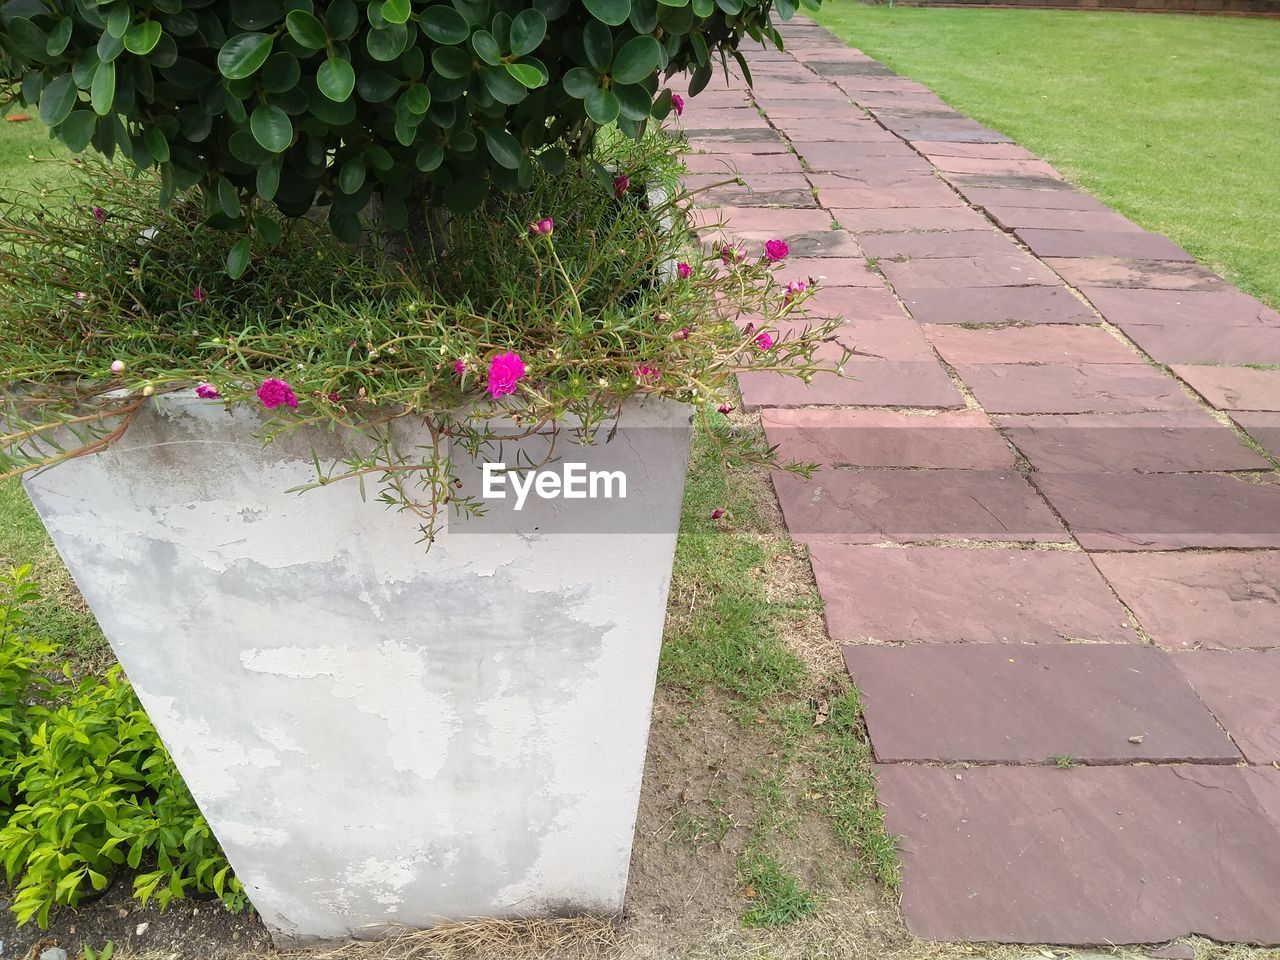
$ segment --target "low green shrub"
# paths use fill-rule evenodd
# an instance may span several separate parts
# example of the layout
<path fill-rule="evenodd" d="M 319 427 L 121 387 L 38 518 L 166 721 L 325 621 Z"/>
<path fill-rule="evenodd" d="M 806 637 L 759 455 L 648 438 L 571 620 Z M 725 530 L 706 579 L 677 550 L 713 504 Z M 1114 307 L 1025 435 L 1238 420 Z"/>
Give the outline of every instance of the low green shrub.
<path fill-rule="evenodd" d="M 59 682 L 50 681 L 56 647 L 31 635 L 21 609 L 39 597 L 25 566 L 0 578 L 0 729 L 4 736 L 5 755 L 0 774 L 7 821 L 0 831 L 0 858 L 14 891 L 12 910 L 20 924 L 34 919 L 44 927 L 54 906 L 73 906 L 104 889 L 124 870 L 134 871 L 133 892 L 143 903 L 153 898 L 162 905 L 189 894 L 213 894 L 231 909 L 242 909 L 245 895 L 171 759 L 119 667 L 74 684 L 65 665 Z"/>

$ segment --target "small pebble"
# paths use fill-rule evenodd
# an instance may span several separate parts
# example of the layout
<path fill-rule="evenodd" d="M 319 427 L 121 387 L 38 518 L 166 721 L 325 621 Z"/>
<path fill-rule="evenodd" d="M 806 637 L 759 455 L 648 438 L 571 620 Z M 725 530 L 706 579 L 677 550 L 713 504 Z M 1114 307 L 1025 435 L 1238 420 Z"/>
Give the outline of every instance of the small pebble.
<path fill-rule="evenodd" d="M 143 922 L 138 925 L 135 929 L 135 933 L 137 936 L 141 936 L 146 933 L 149 927 L 149 922 Z"/>
<path fill-rule="evenodd" d="M 40 955 L 40 960 L 67 960 L 68 955 L 66 950 L 60 947 L 51 947 L 44 950 Z"/>

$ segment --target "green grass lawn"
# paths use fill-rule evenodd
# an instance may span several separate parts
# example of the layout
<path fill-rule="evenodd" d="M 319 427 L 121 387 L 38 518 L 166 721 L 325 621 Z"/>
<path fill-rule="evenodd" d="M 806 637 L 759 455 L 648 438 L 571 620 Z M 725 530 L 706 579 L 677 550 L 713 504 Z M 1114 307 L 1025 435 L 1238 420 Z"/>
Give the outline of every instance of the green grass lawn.
<path fill-rule="evenodd" d="M 1005 133 L 1055 165 L 1067 177 L 1146 228 L 1161 232 L 1247 291 L 1280 307 L 1280 84 L 1280 20 L 1064 11 L 874 7 L 850 0 L 827 0 L 815 18 L 854 46 L 929 87 L 954 107 Z"/>
<path fill-rule="evenodd" d="M 26 122 L 12 122 L 0 116 L 0 196 L 8 188 L 27 185 L 32 182 L 64 181 L 70 177 L 70 169 L 66 164 L 34 161 L 28 158 L 33 157 L 38 161 L 67 157 L 67 152 L 58 143 L 50 139 L 46 128 L 35 115 L 34 110 L 14 109 L 10 115 L 25 114 L 33 118 Z"/>

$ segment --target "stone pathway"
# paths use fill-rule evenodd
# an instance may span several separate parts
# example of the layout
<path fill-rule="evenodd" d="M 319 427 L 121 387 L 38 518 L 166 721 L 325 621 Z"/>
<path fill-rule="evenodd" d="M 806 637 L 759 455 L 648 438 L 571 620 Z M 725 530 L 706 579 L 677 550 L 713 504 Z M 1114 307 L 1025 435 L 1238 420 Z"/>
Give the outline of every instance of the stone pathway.
<path fill-rule="evenodd" d="M 1280 314 L 1233 288 L 1162 236 L 1149 233 L 1064 182 L 1052 167 L 811 24 L 796 20 L 784 30 L 789 50 L 750 53 L 754 90 L 717 81 L 685 110 L 691 187 L 707 187 L 740 170 L 746 185 L 718 186 L 699 196 L 707 225 L 723 217 L 727 234 L 751 246 L 782 236 L 793 249 L 782 278 L 824 277 L 813 307 L 845 318 L 840 340 L 857 350 L 844 378 L 819 376 L 810 387 L 766 373 L 742 376 L 743 403 L 760 412 L 767 435 L 790 455 L 824 465 L 812 483 L 778 474 L 775 488 L 792 535 L 808 543 L 829 629 L 863 694 L 889 829 L 901 838 L 903 908 L 911 931 L 928 938 L 1061 943 L 1152 942 L 1192 933 L 1233 941 L 1280 943 L 1280 474 L 1280 361 Z"/>

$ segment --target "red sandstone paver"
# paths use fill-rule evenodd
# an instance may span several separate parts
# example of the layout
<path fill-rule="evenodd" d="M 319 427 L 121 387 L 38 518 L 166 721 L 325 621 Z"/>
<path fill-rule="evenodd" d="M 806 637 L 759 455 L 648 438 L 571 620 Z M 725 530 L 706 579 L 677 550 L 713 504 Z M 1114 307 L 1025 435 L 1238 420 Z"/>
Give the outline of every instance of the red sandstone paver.
<path fill-rule="evenodd" d="M 918 414 L 884 410 L 837 410 L 812 408 L 799 410 L 762 410 L 761 419 L 768 442 L 776 447 L 783 458 L 834 466 L 946 468 L 997 471 L 1014 467 L 1013 453 L 985 416 L 976 410 Z"/>
<path fill-rule="evenodd" d="M 1280 547 L 1280 482 L 1223 474 L 1091 474 L 1037 473 L 1035 482 L 1087 551 L 1119 551 Z"/>
<path fill-rule="evenodd" d="M 803 173 L 803 169 L 797 157 L 790 153 L 732 155 L 723 153 L 714 154 L 692 154 L 685 157 L 686 168 L 692 173 L 710 173 L 725 174 L 731 176 L 736 172 L 751 174 L 791 173 L 796 174 Z"/>
<path fill-rule="evenodd" d="M 734 138 L 726 132 L 725 134 L 699 138 L 689 138 L 690 155 L 710 155 L 724 157 L 735 162 L 739 156 L 748 156 L 788 154 L 784 142 L 776 137 L 763 138 L 749 137 Z"/>
<path fill-rule="evenodd" d="M 782 231 L 760 230 L 747 231 L 739 229 L 733 233 L 750 256 L 763 256 L 765 242 L 771 239 L 785 239 L 789 246 L 792 256 L 796 258 L 842 258 L 857 257 L 861 255 L 861 248 L 851 234 L 841 230 L 809 230 L 793 233 Z M 780 266 L 778 270 L 785 270 L 786 266 Z"/>
<path fill-rule="evenodd" d="M 1280 647 L 1277 613 L 1280 608 L 1280 553 L 1269 551 L 1240 552 L 1140 553 L 1107 553 L 1093 555 L 1094 563 L 1137 617 L 1149 636 L 1159 645 L 1173 649 L 1206 648 L 1227 649 Z"/>
<path fill-rule="evenodd" d="M 781 124 L 790 119 L 838 119 L 851 116 L 864 117 L 865 113 L 849 103 L 847 98 L 842 95 L 840 101 L 824 100 L 773 100 L 761 99 L 761 105 L 765 108 L 767 116 L 772 122 Z"/>
<path fill-rule="evenodd" d="M 958 470 L 823 470 L 809 481 L 788 473 L 774 473 L 774 483 L 789 531 L 800 541 L 827 540 L 850 543 L 903 542 L 939 540 L 1062 542 L 1066 539 L 1058 521 L 1017 472 Z"/>
<path fill-rule="evenodd" d="M 878 210 L 908 208 L 954 207 L 965 208 L 946 184 L 934 178 L 921 178 L 916 182 L 889 188 L 879 187 L 853 187 L 841 185 L 847 181 L 815 173 L 812 178 L 823 206 L 833 209 L 839 209 L 844 216 L 852 221 L 856 219 L 848 212 L 855 209 L 869 209 Z"/>
<path fill-rule="evenodd" d="M 987 213 L 1001 227 L 1008 230 L 1035 228 L 1055 230 L 1104 231 L 1123 232 L 1141 232 L 1142 228 L 1120 215 L 1109 211 L 1058 209 L 1039 207 L 1019 207 L 985 206 Z"/>
<path fill-rule="evenodd" d="M 754 207 L 732 207 L 726 206 L 695 211 L 692 219 L 695 227 L 702 229 L 723 225 L 725 232 L 731 236 L 739 234 L 770 233 L 779 237 L 806 231 L 829 229 L 831 217 L 824 209 L 781 209 Z"/>
<path fill-rule="evenodd" d="M 808 387 L 796 378 L 766 371 L 749 371 L 738 375 L 745 408 L 751 410 L 763 407 L 801 407 L 815 405 L 858 406 L 892 406 L 949 409 L 963 408 L 964 402 L 937 361 L 928 362 L 854 359 L 845 364 L 846 378 L 833 373 L 818 373 Z"/>
<path fill-rule="evenodd" d="M 860 207 L 846 208 L 827 202 L 835 219 L 845 228 L 861 236 L 878 233 L 899 233 L 903 231 L 959 231 L 972 232 L 989 231 L 989 224 L 978 214 L 970 208 L 961 204 L 937 207 L 903 207 L 890 206 L 882 208 Z M 1007 240 L 1006 252 L 1017 249 Z"/>
<path fill-rule="evenodd" d="M 884 262 L 879 265 L 901 296 L 905 290 L 995 286 L 1057 285 L 1057 279 L 1050 270 L 1036 259 L 1020 253 L 1012 253 L 1004 256 L 985 256 L 977 258 L 946 258 L 900 262 Z"/>
<path fill-rule="evenodd" d="M 915 141 L 912 146 L 927 157 L 964 157 L 1009 160 L 1034 160 L 1038 158 L 1024 147 L 1013 143 L 960 143 L 940 141 Z"/>
<path fill-rule="evenodd" d="M 965 364 L 956 366 L 957 372 L 987 413 L 1060 413 L 1125 412 L 1196 409 L 1196 403 L 1184 394 L 1177 382 L 1150 366 L 1130 363 L 1046 363 L 1042 364 Z"/>
<path fill-rule="evenodd" d="M 1016 231 L 1017 236 L 1038 256 L 1067 258 L 1120 257 L 1191 262 L 1194 258 L 1163 236 L 1139 231 L 1119 230 L 1057 230 L 1025 228 Z"/>
<path fill-rule="evenodd" d="M 1191 932 L 1226 941 L 1280 943 L 1280 911 L 1275 911 L 1274 892 L 1280 882 L 1280 838 L 1269 807 L 1256 796 L 1250 771 L 1228 766 L 1191 765 L 1054 768 L 993 766 L 964 769 L 886 764 L 876 769 L 888 830 L 901 837 L 901 903 L 910 932 L 929 939 L 1074 944 L 1162 942 Z"/>
<path fill-rule="evenodd" d="M 1202 410 L 1160 412 L 996 417 L 997 425 L 1038 471 L 1072 473 L 1230 471 L 1270 469 L 1270 463 L 1246 446 L 1230 428 L 1223 425 Z"/>
<path fill-rule="evenodd" d="M 1086 258 L 1068 258 L 1044 257 L 1044 263 L 1055 271 L 1068 283 L 1078 288 L 1093 286 L 1145 289 L 1204 291 L 1227 291 L 1233 288 L 1211 271 L 1199 264 L 1165 260 L 1149 260 L 1099 256 Z"/>
<path fill-rule="evenodd" d="M 1120 327 L 1132 340 L 1155 360 L 1169 364 L 1280 364 L 1280 326 L 1231 326 L 1224 323 L 1206 322 L 1202 316 L 1201 320 L 1185 323 L 1144 324 L 1126 323 Z"/>
<path fill-rule="evenodd" d="M 1083 363 L 1090 364 L 1145 363 L 1142 357 L 1115 337 L 1099 327 L 1071 325 L 1042 325 L 1031 327 L 1014 327 L 971 329 L 954 325 L 933 325 L 925 326 L 925 333 L 944 360 L 953 365 L 1031 363 Z"/>
<path fill-rule="evenodd" d="M 1280 411 L 1280 369 L 1256 369 L 1244 367 L 1175 365 L 1172 369 L 1215 407 L 1222 410 Z"/>
<path fill-rule="evenodd" d="M 898 287 L 897 292 L 917 321 L 923 324 L 1090 324 L 1098 323 L 1098 318 L 1066 288 L 1061 286 L 1031 286 L 1027 287 L 987 287 L 927 289 Z"/>
<path fill-rule="evenodd" d="M 1232 419 L 1252 437 L 1271 457 L 1280 460 L 1280 413 L 1243 411 L 1231 413 Z"/>
<path fill-rule="evenodd" d="M 1203 650 L 1173 653 L 1174 662 L 1188 678 L 1199 697 L 1215 715 L 1249 761 L 1254 764 L 1280 763 L 1280 701 L 1276 694 L 1280 687 L 1280 652 L 1214 651 Z"/>
<path fill-rule="evenodd" d="M 859 242 L 866 256 L 887 259 L 929 259 L 962 257 L 1003 256 L 1016 252 L 1017 248 L 1006 235 L 990 229 L 944 230 L 930 232 L 917 232 L 871 233 L 859 236 Z M 857 222 L 847 223 L 841 218 L 843 211 L 833 211 L 844 227 L 856 233 L 860 232 Z"/>
<path fill-rule="evenodd" d="M 1014 642 L 1047 643 L 1072 639 L 1121 643 L 1137 641 L 1122 608 L 1084 553 L 1040 550 L 977 549 L 919 546 L 900 549 L 815 542 L 809 548 L 829 635 L 836 641 Z"/>
<path fill-rule="evenodd" d="M 863 116 L 857 119 L 851 118 L 830 121 L 810 118 L 772 118 L 782 132 L 791 139 L 806 142 L 838 142 L 863 149 L 864 144 L 878 144 L 901 143 L 868 117 Z"/>
<path fill-rule="evenodd" d="M 895 316 L 872 316 L 857 312 L 843 312 L 844 321 L 834 332 L 835 339 L 840 348 L 847 348 L 855 358 L 877 359 L 888 361 L 912 361 L 937 364 L 930 345 L 917 324 L 900 311 Z M 841 358 L 841 350 L 825 346 L 819 349 L 818 356 L 832 363 L 838 363 Z"/>
<path fill-rule="evenodd" d="M 995 187 L 963 186 L 961 191 L 969 201 L 989 210 L 996 207 L 1021 209 L 1028 208 L 1110 212 L 1109 208 L 1092 196 L 1078 191 L 1068 189 L 1030 190 Z"/>
<path fill-rule="evenodd" d="M 874 288 L 885 296 L 889 302 L 897 306 L 882 277 L 878 272 L 870 268 L 863 257 L 830 257 L 812 258 L 791 256 L 774 273 L 784 283 L 791 279 L 815 278 L 819 280 L 820 292 L 806 302 L 809 307 L 816 308 L 826 303 L 833 288 L 851 287 L 862 288 Z"/>
<path fill-rule="evenodd" d="M 938 170 L 950 173 L 961 173 L 1026 175 L 1052 177 L 1061 176 L 1051 165 L 1043 161 L 1033 159 L 1029 160 L 944 156 L 935 155 L 930 158 Z"/>
<path fill-rule="evenodd" d="M 921 761 L 993 763 L 1045 763 L 1065 755 L 1080 763 L 1170 762 L 1235 763 L 1241 755 L 1165 652 L 1140 644 L 928 644 L 902 646 L 864 645 L 844 647 L 845 663 L 859 690 L 870 737 L 880 762 Z"/>

